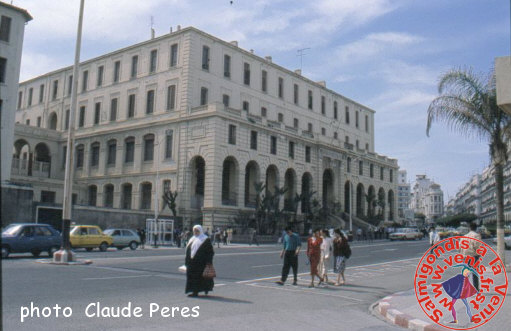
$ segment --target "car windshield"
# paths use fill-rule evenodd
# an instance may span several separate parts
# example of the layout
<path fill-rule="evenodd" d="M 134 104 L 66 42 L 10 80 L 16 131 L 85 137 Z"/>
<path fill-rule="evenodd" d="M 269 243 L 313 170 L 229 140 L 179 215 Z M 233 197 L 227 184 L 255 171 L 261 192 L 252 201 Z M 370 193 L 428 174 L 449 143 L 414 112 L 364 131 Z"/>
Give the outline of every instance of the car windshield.
<path fill-rule="evenodd" d="M 111 235 L 114 230 L 112 229 L 106 229 L 108 230 L 104 230 L 103 233 L 109 235 Z"/>
<path fill-rule="evenodd" d="M 19 231 L 22 226 L 20 225 L 9 225 L 7 228 L 2 231 L 2 234 L 5 235 L 14 235 Z"/>

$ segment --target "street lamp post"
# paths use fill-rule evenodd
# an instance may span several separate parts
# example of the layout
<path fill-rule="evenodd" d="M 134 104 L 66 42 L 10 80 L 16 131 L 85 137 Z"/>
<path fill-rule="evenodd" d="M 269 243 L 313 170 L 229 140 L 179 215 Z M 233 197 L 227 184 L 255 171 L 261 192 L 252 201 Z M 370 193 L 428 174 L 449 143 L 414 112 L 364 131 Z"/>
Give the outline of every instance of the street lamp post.
<path fill-rule="evenodd" d="M 62 244 L 61 249 L 54 254 L 53 261 L 57 263 L 65 263 L 73 261 L 73 254 L 70 248 L 70 230 L 72 206 L 73 163 L 74 141 L 74 122 L 77 105 L 77 94 L 81 41 L 83 20 L 84 0 L 80 0 L 80 5 L 76 44 L 75 49 L 75 55 L 73 71 L 72 93 L 71 97 L 70 114 L 68 132 L 66 156 L 65 176 L 64 181 L 64 192 L 62 218 Z"/>

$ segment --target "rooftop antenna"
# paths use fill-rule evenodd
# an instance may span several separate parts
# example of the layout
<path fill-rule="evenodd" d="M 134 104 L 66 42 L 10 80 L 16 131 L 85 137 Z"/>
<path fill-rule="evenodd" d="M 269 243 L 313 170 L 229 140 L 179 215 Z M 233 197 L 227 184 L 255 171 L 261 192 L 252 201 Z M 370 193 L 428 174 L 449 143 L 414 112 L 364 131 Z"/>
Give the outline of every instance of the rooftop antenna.
<path fill-rule="evenodd" d="M 298 54 L 296 55 L 300 57 L 300 70 L 302 70 L 303 62 L 303 57 L 305 54 L 306 56 L 305 51 L 310 49 L 312 48 L 302 48 L 297 51 Z"/>

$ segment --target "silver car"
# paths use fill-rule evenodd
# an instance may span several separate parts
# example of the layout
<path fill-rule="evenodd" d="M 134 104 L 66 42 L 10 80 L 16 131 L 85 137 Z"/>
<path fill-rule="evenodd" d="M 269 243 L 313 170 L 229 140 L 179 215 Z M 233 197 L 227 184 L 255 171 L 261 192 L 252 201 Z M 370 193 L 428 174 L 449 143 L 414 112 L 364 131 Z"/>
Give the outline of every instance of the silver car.
<path fill-rule="evenodd" d="M 120 250 L 124 249 L 124 248 L 128 247 L 132 250 L 136 250 L 141 241 L 139 236 L 134 230 L 128 229 L 108 229 L 103 232 L 113 238 L 113 242 L 112 246 Z"/>

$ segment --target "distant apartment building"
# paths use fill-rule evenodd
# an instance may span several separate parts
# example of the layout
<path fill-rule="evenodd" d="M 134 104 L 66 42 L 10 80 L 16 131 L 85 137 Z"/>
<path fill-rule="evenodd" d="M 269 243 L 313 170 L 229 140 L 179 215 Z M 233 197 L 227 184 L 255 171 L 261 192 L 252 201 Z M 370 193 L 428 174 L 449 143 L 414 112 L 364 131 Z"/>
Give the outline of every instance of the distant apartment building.
<path fill-rule="evenodd" d="M 324 207 L 339 201 L 347 213 L 351 207 L 363 216 L 367 214 L 366 192 L 373 192 L 383 196 L 385 220 L 393 220 L 397 214 L 397 161 L 374 152 L 374 111 L 327 88 L 325 83 L 311 81 L 298 71 L 291 71 L 275 64 L 269 56 L 263 58 L 238 47 L 237 42 L 226 42 L 190 26 L 80 63 L 74 154 L 74 200 L 76 204 L 128 213 L 139 211 L 151 213 L 157 205 L 163 208 L 162 191 L 178 191 L 178 215 L 190 222 L 201 222 L 207 227 L 227 225 L 241 211 L 254 211 L 257 199 L 256 183 L 265 183 L 266 193 L 274 193 L 277 187 L 287 189 L 280 203 L 289 212 L 298 193 L 314 191 Z M 13 172 L 14 181 L 32 185 L 37 202 L 58 203 L 62 200 L 62 184 L 67 148 L 65 139 L 69 126 L 72 67 L 67 67 L 22 82 L 18 88 L 19 102 L 16 114 Z M 308 211 L 309 206 L 300 202 L 299 216 Z M 169 216 L 168 208 L 161 213 Z"/>
<path fill-rule="evenodd" d="M 21 59 L 24 36 L 24 31 L 26 23 L 32 19 L 31 15 L 24 9 L 0 1 L 0 114 L 1 118 L 0 122 L 1 142 L 0 146 L 1 152 L 1 181 L 4 185 L 10 178 L 11 172 L 12 152 L 16 107 L 19 103 L 18 98 L 18 89 Z"/>
<path fill-rule="evenodd" d="M 481 174 L 474 174 L 468 182 L 463 185 L 453 198 L 451 198 L 446 206 L 446 215 L 469 214 L 473 214 L 479 217 L 481 214 L 481 206 L 482 208 L 481 199 Z"/>
<path fill-rule="evenodd" d="M 425 175 L 416 175 L 416 180 L 412 190 L 411 203 L 411 209 L 413 209 L 416 214 L 420 213 L 424 215 L 427 223 L 432 223 L 437 219 L 441 217 L 444 213 L 443 191 L 441 190 L 441 186 L 430 179 Z"/>
<path fill-rule="evenodd" d="M 398 216 L 403 219 L 404 217 L 405 219 L 411 214 L 406 211 L 410 209 L 411 197 L 411 186 L 408 180 L 407 175 L 407 170 L 399 170 L 398 175 Z"/>

